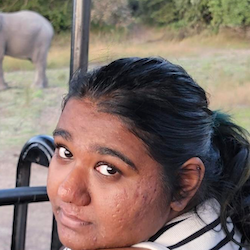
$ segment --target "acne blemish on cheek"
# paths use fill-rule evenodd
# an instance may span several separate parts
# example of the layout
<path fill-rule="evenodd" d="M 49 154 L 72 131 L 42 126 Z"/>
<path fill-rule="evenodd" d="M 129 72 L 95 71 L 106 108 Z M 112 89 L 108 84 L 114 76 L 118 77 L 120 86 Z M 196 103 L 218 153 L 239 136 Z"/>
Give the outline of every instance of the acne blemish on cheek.
<path fill-rule="evenodd" d="M 58 216 L 60 212 L 58 207 L 55 211 L 55 214 Z"/>

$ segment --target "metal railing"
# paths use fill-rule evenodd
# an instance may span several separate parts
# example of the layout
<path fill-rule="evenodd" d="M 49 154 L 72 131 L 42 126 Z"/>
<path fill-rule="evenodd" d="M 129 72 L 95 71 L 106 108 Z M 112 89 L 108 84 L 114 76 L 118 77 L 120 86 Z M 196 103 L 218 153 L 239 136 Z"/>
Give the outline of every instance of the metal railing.
<path fill-rule="evenodd" d="M 55 149 L 54 144 L 53 138 L 49 136 L 44 135 L 40 135 L 31 138 L 24 146 L 20 154 L 18 163 L 17 167 L 16 180 L 16 188 L 10 189 L 6 189 L 0 190 L 0 206 L 10 205 L 14 205 L 13 225 L 12 230 L 12 235 L 11 250 L 25 250 L 26 227 L 28 208 L 29 203 L 37 202 L 41 202 L 48 201 L 46 186 L 36 187 L 29 187 L 30 181 L 30 176 L 32 163 L 35 163 L 45 167 L 48 167 L 53 154 Z M 62 245 L 59 240 L 57 232 L 56 222 L 53 216 L 52 232 L 51 235 L 51 250 L 58 250 Z"/>

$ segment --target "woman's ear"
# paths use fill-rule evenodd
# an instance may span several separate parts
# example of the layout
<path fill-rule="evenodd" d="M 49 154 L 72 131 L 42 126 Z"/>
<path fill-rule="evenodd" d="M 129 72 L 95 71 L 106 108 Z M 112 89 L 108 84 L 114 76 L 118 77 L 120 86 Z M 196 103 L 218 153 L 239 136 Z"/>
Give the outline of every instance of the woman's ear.
<path fill-rule="evenodd" d="M 192 199 L 199 188 L 204 176 L 205 171 L 205 167 L 203 163 L 200 158 L 196 157 L 192 157 L 194 158 L 191 158 L 183 164 L 179 172 L 178 177 L 180 184 L 180 190 L 177 191 L 174 195 L 174 199 L 171 203 L 170 206 L 174 213 L 175 212 L 180 212 L 185 209 L 190 200 Z"/>

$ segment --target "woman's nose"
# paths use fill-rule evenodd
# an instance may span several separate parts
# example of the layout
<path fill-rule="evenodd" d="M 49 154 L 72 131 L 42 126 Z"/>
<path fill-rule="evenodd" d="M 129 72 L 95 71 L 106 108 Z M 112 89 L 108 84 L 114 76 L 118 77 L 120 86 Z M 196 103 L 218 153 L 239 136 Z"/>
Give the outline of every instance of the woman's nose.
<path fill-rule="evenodd" d="M 86 206 L 90 204 L 91 200 L 91 198 L 88 189 L 88 182 L 86 176 L 84 179 L 81 169 L 77 168 L 72 169 L 71 171 L 60 185 L 58 190 L 58 194 L 62 200 L 63 201 L 67 203 L 72 203 L 78 206 Z"/>

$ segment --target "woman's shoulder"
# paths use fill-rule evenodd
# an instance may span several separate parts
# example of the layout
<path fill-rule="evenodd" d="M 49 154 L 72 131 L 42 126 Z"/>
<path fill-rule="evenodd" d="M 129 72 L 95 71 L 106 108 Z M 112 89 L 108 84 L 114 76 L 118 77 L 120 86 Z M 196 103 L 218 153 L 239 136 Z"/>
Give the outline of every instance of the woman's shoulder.
<path fill-rule="evenodd" d="M 240 247 L 231 240 L 233 237 L 236 241 L 241 242 L 241 235 L 234 226 L 229 217 L 228 220 L 228 228 L 231 237 L 228 237 L 225 233 L 220 223 L 219 208 L 219 203 L 215 200 L 209 200 L 199 206 L 194 210 L 181 215 L 169 222 L 151 238 L 146 242 L 144 242 L 134 245 L 134 247 L 142 247 L 154 250 L 173 249 L 184 250 L 191 250 L 195 249 L 204 250 L 213 249 L 234 250 L 238 250 Z"/>

